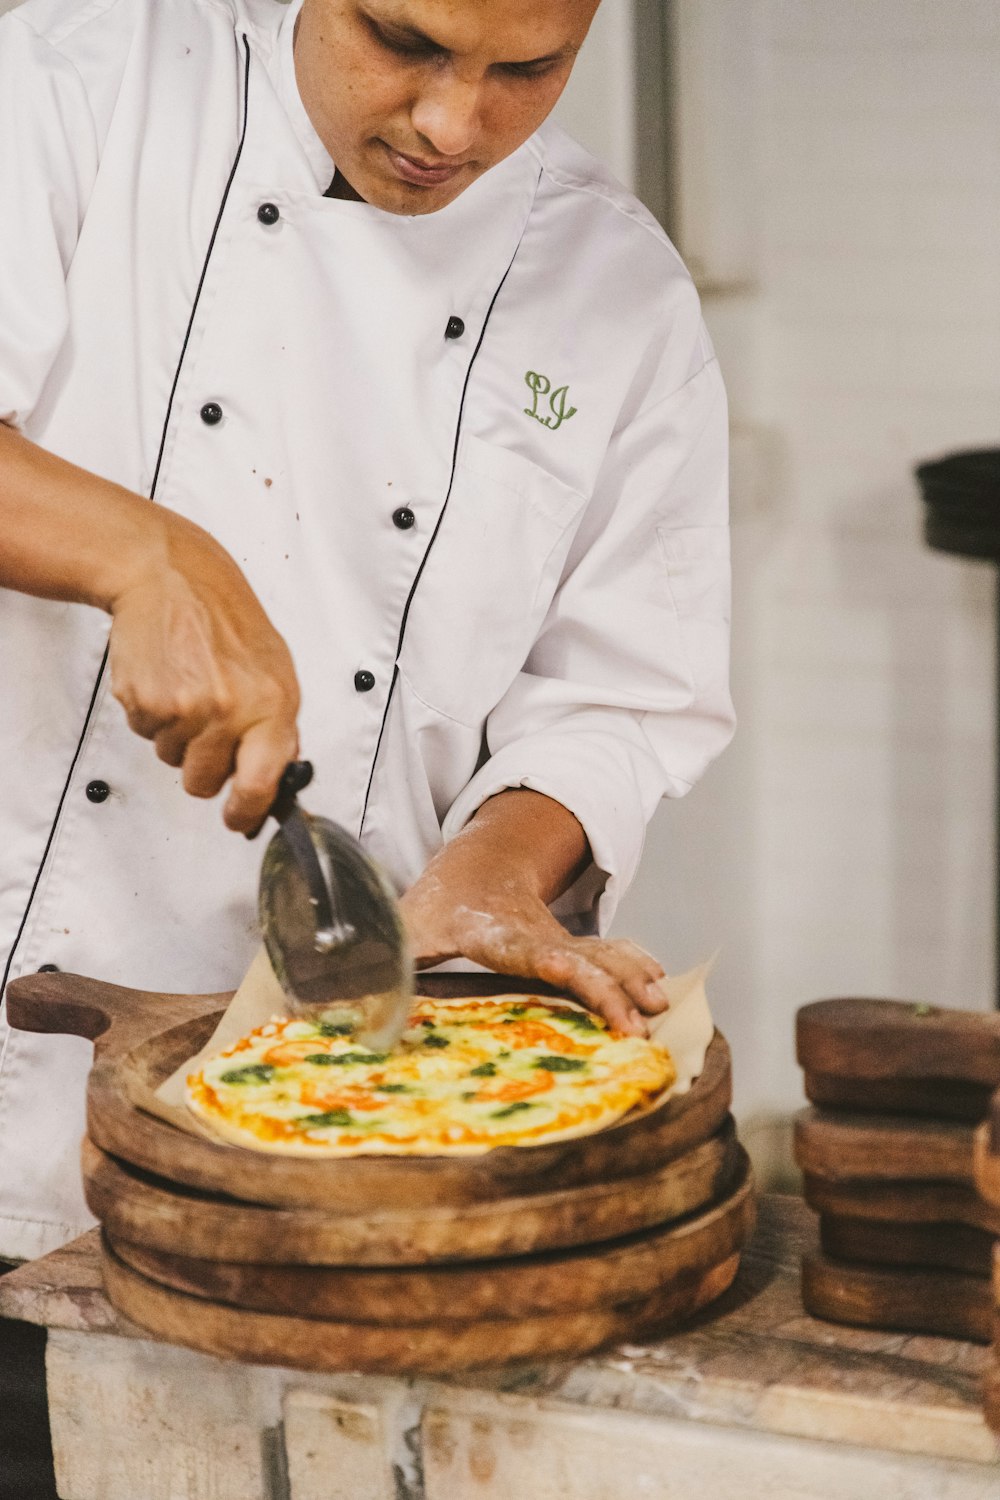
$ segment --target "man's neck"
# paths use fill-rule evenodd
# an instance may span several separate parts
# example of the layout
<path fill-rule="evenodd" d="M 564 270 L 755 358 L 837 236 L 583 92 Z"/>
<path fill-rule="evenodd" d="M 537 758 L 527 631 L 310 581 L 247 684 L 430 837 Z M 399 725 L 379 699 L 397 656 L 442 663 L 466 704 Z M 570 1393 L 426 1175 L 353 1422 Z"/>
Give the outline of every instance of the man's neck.
<path fill-rule="evenodd" d="M 325 197 L 348 201 L 361 202 L 365 201 L 346 179 L 338 168 L 330 185 L 324 193 Z"/>

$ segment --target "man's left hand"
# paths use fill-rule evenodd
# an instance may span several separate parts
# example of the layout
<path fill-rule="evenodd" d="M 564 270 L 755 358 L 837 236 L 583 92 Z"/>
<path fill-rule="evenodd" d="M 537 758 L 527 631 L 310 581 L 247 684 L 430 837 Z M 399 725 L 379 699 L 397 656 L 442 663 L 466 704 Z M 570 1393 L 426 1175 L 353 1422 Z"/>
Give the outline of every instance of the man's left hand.
<path fill-rule="evenodd" d="M 665 971 L 655 959 L 629 940 L 571 936 L 550 912 L 547 904 L 569 886 L 590 858 L 586 838 L 576 818 L 558 803 L 538 793 L 520 789 L 500 793 L 485 804 L 465 829 L 438 853 L 401 903 L 418 969 L 463 956 L 497 973 L 542 980 L 573 996 L 604 1017 L 615 1030 L 628 1034 L 647 1035 L 646 1016 L 663 1012 L 668 1003 L 659 985 Z"/>

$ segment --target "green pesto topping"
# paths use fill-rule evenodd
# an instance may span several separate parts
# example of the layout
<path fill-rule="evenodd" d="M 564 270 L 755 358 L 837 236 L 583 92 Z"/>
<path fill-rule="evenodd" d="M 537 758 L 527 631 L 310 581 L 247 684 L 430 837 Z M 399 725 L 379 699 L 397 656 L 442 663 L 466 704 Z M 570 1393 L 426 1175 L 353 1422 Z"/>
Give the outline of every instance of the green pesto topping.
<path fill-rule="evenodd" d="M 329 1065 L 344 1066 L 358 1064 L 376 1064 L 385 1062 L 390 1054 L 370 1052 L 352 1051 L 336 1055 L 327 1054 L 319 1055 L 311 1055 L 306 1061 Z"/>
<path fill-rule="evenodd" d="M 445 1048 L 451 1044 L 447 1038 L 435 1033 L 429 1033 L 424 1039 L 424 1045 L 433 1048 Z"/>
<path fill-rule="evenodd" d="M 487 1061 L 481 1064 L 471 1070 L 470 1076 L 475 1077 L 492 1077 L 496 1075 L 497 1071 L 496 1063 Z"/>
<path fill-rule="evenodd" d="M 355 1028 L 351 1022 L 337 1022 L 319 1021 L 317 1028 L 319 1034 L 326 1037 L 350 1036 Z"/>
<path fill-rule="evenodd" d="M 544 1055 L 537 1058 L 533 1065 L 537 1069 L 543 1069 L 553 1073 L 562 1072 L 560 1073 L 577 1072 L 587 1068 L 587 1060 L 557 1055 Z"/>
<path fill-rule="evenodd" d="M 529 1101 L 518 1101 L 514 1103 L 492 1112 L 491 1118 L 498 1119 L 503 1119 L 534 1107 Z"/>
<path fill-rule="evenodd" d="M 271 1064 L 250 1064 L 224 1072 L 219 1078 L 222 1083 L 233 1085 L 260 1084 L 269 1082 L 273 1077 L 275 1069 Z"/>
<path fill-rule="evenodd" d="M 325 1112 L 313 1114 L 301 1117 L 295 1122 L 299 1126 L 307 1128 L 329 1126 L 348 1127 L 356 1123 L 353 1117 L 346 1109 L 336 1109 Z"/>
<path fill-rule="evenodd" d="M 410 1086 L 400 1083 L 388 1083 L 375 1086 L 378 1092 L 390 1094 L 405 1094 L 411 1092 Z"/>
<path fill-rule="evenodd" d="M 581 1031 L 588 1032 L 596 1032 L 602 1029 L 590 1016 L 576 1012 L 560 1013 L 560 1019 L 569 1025 Z"/>

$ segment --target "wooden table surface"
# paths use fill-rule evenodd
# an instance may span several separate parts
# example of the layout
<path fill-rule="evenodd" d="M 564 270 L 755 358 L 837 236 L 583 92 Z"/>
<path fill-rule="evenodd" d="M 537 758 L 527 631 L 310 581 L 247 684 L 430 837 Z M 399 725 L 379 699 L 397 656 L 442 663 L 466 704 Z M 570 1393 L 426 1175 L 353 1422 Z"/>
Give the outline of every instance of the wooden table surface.
<path fill-rule="evenodd" d="M 993 1463 L 1000 1449 L 981 1419 L 980 1382 L 989 1351 L 941 1338 L 857 1330 L 815 1320 L 804 1314 L 799 1297 L 799 1259 L 816 1244 L 815 1218 L 796 1197 L 764 1197 L 759 1224 L 734 1287 L 708 1316 L 669 1338 L 616 1347 L 586 1359 L 507 1368 L 434 1382 L 437 1389 L 459 1386 L 466 1392 L 502 1393 L 585 1408 L 678 1419 L 974 1463 Z M 152 1342 L 150 1336 L 115 1313 L 101 1288 L 96 1231 L 0 1279 L 0 1316 L 41 1324 L 53 1330 L 113 1335 Z"/>

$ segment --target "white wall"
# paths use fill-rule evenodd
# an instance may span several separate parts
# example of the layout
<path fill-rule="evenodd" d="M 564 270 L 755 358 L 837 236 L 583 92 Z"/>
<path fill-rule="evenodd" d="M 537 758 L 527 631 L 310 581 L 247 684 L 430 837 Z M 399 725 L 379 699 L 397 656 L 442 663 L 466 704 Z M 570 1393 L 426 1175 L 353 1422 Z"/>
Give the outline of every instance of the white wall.
<path fill-rule="evenodd" d="M 618 923 L 653 944 L 675 969 L 721 939 L 725 946 L 714 986 L 719 1019 L 737 1046 L 738 1097 L 745 1112 L 793 1105 L 800 1093 L 791 1040 L 794 1009 L 811 998 L 844 993 L 881 994 L 984 1009 L 992 999 L 994 568 L 929 552 L 922 543 L 912 464 L 951 447 L 1000 445 L 1000 14 L 994 0 L 680 0 L 683 251 L 708 286 L 704 304 L 732 390 L 739 455 L 734 497 L 736 578 L 734 685 L 743 725 L 734 748 L 689 800 L 658 815 L 641 878 Z"/>
<path fill-rule="evenodd" d="M 632 0 L 602 0 L 566 88 L 554 111 L 554 117 L 564 129 L 603 160 L 623 183 L 632 188 L 635 171 L 633 24 Z"/>

